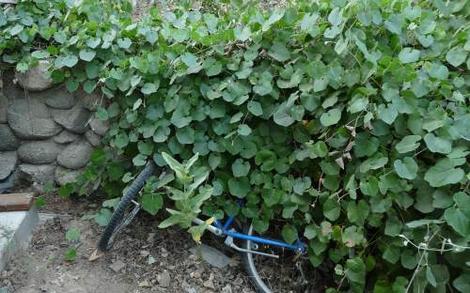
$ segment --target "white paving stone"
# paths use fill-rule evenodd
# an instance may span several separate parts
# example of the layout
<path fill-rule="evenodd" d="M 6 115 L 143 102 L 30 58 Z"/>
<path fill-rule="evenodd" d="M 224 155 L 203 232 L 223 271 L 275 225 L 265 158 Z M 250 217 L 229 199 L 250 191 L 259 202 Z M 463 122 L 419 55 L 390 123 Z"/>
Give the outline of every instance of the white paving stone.
<path fill-rule="evenodd" d="M 17 252 L 27 247 L 31 238 L 33 229 L 38 221 L 38 215 L 36 210 L 34 207 L 29 211 L 0 212 L 0 271 L 2 271 L 5 266 L 13 255 Z M 1 194 L 0 199 L 1 201 Z"/>

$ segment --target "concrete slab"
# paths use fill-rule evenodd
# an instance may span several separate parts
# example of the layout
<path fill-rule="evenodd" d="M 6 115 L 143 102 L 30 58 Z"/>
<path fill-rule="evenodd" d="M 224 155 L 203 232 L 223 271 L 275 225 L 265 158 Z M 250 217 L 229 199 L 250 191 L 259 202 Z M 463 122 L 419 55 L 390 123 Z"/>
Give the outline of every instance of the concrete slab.
<path fill-rule="evenodd" d="M 5 266 L 14 254 L 28 247 L 30 241 L 32 236 L 32 232 L 38 221 L 38 214 L 36 208 L 34 206 L 28 211 L 0 212 L 0 272 L 4 269 Z"/>

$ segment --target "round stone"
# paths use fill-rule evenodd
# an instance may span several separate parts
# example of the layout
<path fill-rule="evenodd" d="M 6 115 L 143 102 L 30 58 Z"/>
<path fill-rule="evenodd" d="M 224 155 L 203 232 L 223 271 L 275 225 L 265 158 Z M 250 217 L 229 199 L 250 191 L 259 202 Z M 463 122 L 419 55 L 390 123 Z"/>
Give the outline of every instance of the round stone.
<path fill-rule="evenodd" d="M 90 111 L 82 106 L 77 104 L 75 107 L 69 110 L 52 110 L 52 114 L 54 121 L 61 125 L 66 129 L 72 132 L 81 134 L 85 132 L 88 128 L 88 122 L 91 115 Z"/>
<path fill-rule="evenodd" d="M 7 115 L 8 101 L 6 97 L 0 92 L 0 123 L 7 123 Z"/>
<path fill-rule="evenodd" d="M 67 144 L 76 141 L 79 137 L 79 135 L 73 133 L 66 130 L 63 130 L 62 132 L 55 136 L 54 136 L 53 140 L 57 143 L 62 144 Z"/>
<path fill-rule="evenodd" d="M 48 90 L 42 93 L 46 96 L 46 98 L 45 103 L 50 107 L 57 109 L 70 109 L 75 105 L 76 101 L 75 97 L 72 93 L 68 92 L 66 88 L 62 86 Z"/>
<path fill-rule="evenodd" d="M 108 121 L 104 121 L 100 120 L 95 117 L 90 120 L 90 128 L 97 134 L 101 136 L 104 136 L 108 130 L 109 129 L 109 125 Z"/>
<path fill-rule="evenodd" d="M 101 136 L 100 136 L 91 130 L 88 130 L 85 134 L 85 136 L 87 140 L 92 146 L 96 147 L 100 145 L 101 143 Z"/>
<path fill-rule="evenodd" d="M 91 145 L 85 140 L 81 140 L 70 144 L 59 154 L 57 158 L 57 162 L 62 166 L 69 169 L 75 169 L 73 170 L 79 169 L 85 166 L 88 162 L 91 156 L 93 149 Z"/>
<path fill-rule="evenodd" d="M 17 139 L 7 124 L 0 124 L 0 151 L 9 151 L 16 150 L 18 147 L 19 143 Z"/>
<path fill-rule="evenodd" d="M 13 102 L 8 108 L 7 116 L 10 127 L 17 136 L 24 139 L 42 139 L 51 137 L 61 131 L 61 127 L 52 120 L 48 108 L 42 103 L 34 99 L 26 100 L 28 99 L 18 99 L 13 101 Z"/>
<path fill-rule="evenodd" d="M 19 164 L 19 169 L 22 174 L 27 176 L 30 182 L 35 182 L 43 184 L 48 184 L 46 183 L 54 182 L 54 175 L 56 167 L 57 166 L 51 165 L 39 165 L 25 164 L 21 164 L 20 166 Z"/>
<path fill-rule="evenodd" d="M 19 159 L 23 162 L 34 164 L 46 164 L 55 162 L 57 157 L 61 150 L 58 144 L 52 141 L 34 141 L 30 142 L 27 142 L 21 145 L 18 149 L 18 155 Z"/>
<path fill-rule="evenodd" d="M 53 85 L 53 81 L 50 76 L 48 69 L 50 65 L 49 61 L 45 60 L 40 60 L 38 64 L 24 73 L 16 72 L 15 76 L 21 86 L 25 89 L 31 91 L 41 91 L 49 88 Z"/>
<path fill-rule="evenodd" d="M 97 108 L 104 105 L 104 100 L 101 95 L 99 95 L 96 93 L 87 94 L 84 90 L 80 89 L 81 90 L 78 90 L 76 95 L 81 102 L 88 110 L 92 111 L 96 111 Z"/>
<path fill-rule="evenodd" d="M 3 180 L 9 176 L 14 170 L 16 166 L 17 160 L 17 155 L 15 151 L 10 151 L 6 152 L 0 152 L 0 180 Z"/>

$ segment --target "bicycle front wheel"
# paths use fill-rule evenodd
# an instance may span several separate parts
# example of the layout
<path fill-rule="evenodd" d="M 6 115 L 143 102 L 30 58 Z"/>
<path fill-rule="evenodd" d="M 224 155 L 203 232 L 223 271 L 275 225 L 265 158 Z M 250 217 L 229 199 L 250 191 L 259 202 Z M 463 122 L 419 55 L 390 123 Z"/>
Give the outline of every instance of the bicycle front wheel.
<path fill-rule="evenodd" d="M 291 293 L 322 292 L 314 287 L 316 275 L 307 258 L 292 251 L 277 247 L 265 245 L 259 245 L 247 239 L 243 244 L 243 248 L 252 251 L 278 255 L 278 259 L 254 253 L 245 252 L 241 254 L 245 269 L 249 277 L 257 292 L 262 293 L 284 293 L 293 292 Z M 280 235 L 280 224 L 270 232 L 259 236 L 275 239 L 276 235 Z M 251 235 L 257 235 L 253 228 L 253 224 L 244 229 L 246 234 Z"/>
<path fill-rule="evenodd" d="M 120 201 L 102 235 L 98 244 L 98 249 L 101 251 L 106 251 L 110 250 L 113 244 L 113 240 L 118 233 L 121 225 L 125 222 L 124 216 L 129 207 L 132 205 L 132 201 L 136 198 L 140 191 L 144 186 L 148 178 L 154 174 L 156 167 L 153 162 L 149 162 L 132 183 Z"/>

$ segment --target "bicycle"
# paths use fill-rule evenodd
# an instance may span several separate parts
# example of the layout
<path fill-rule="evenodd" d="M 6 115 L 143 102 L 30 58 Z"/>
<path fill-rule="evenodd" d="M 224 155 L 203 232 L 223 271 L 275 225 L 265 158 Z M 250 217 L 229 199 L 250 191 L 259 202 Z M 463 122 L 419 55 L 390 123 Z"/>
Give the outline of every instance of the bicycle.
<path fill-rule="evenodd" d="M 207 231 L 221 238 L 225 238 L 224 244 L 240 253 L 244 267 L 257 292 L 267 293 L 276 292 L 310 292 L 308 288 L 311 285 L 305 273 L 306 269 L 306 244 L 299 239 L 292 244 L 256 233 L 252 224 L 245 225 L 241 229 L 234 216 L 228 216 L 224 221 L 215 220 L 207 226 Z M 141 208 L 136 199 L 149 177 L 156 173 L 156 165 L 150 161 L 131 184 L 121 199 L 104 231 L 98 244 L 98 250 L 104 252 L 111 249 L 117 234 L 133 220 Z M 196 225 L 207 224 L 207 222 L 199 218 L 195 218 L 191 221 Z M 279 272 L 278 265 L 282 266 Z M 130 207 L 130 212 L 125 213 Z M 288 269 L 284 270 L 287 263 Z"/>

